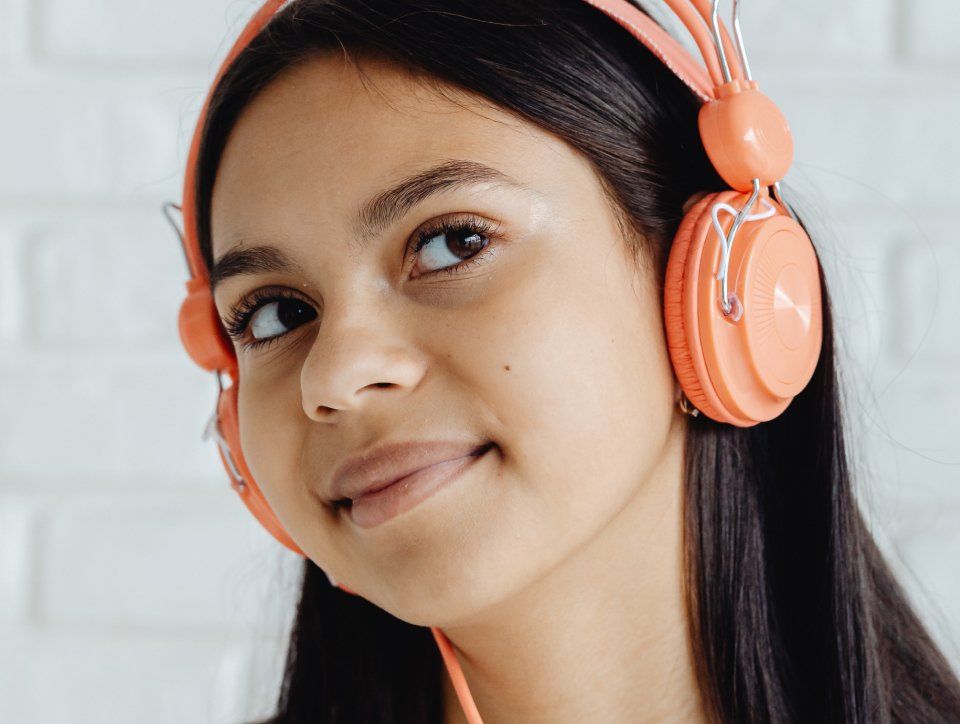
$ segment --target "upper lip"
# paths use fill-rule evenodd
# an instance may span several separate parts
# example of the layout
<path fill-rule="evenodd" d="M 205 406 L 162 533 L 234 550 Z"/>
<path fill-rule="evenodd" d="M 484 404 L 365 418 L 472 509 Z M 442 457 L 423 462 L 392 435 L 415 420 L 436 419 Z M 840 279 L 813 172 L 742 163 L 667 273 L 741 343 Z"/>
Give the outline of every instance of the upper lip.
<path fill-rule="evenodd" d="M 401 478 L 431 465 L 467 456 L 487 447 L 488 443 L 480 443 L 470 440 L 432 440 L 428 441 L 412 441 L 383 444 L 347 459 L 333 472 L 331 488 L 332 501 L 337 502 L 347 498 L 353 500 L 366 493 L 383 489 Z"/>

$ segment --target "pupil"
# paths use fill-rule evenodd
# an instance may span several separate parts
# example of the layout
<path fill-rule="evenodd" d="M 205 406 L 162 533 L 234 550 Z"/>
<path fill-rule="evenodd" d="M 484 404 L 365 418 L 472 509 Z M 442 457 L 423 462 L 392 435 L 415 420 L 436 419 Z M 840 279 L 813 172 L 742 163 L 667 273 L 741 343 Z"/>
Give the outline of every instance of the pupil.
<path fill-rule="evenodd" d="M 461 229 L 450 233 L 460 242 L 454 245 L 466 250 L 467 256 L 482 248 L 482 236 L 468 229 Z M 462 240 L 461 238 L 464 234 L 468 235 Z M 474 240 L 471 244 L 470 240 Z"/>
<path fill-rule="evenodd" d="M 304 321 L 311 321 L 310 313 L 315 313 L 313 308 L 299 300 L 284 300 L 278 307 L 277 314 L 282 324 L 289 328 L 295 327 L 300 323 Z"/>

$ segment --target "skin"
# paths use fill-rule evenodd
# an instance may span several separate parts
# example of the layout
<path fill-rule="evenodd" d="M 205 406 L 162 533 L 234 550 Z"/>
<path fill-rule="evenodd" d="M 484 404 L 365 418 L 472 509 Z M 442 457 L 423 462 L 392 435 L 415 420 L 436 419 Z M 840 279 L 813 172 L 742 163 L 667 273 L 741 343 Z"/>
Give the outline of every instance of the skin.
<path fill-rule="evenodd" d="M 676 405 L 680 390 L 670 363 L 653 271 L 635 262 L 591 164 L 565 142 L 523 119 L 450 87 L 443 94 L 389 63 L 366 60 L 358 67 L 339 55 L 313 59 L 276 79 L 245 109 L 225 148 L 212 199 L 213 258 L 256 241 L 276 246 L 301 263 L 302 273 L 261 273 L 227 279 L 216 289 L 215 302 L 223 319 L 232 305 L 265 287 L 282 287 L 316 310 L 316 318 L 292 329 L 264 349 L 244 351 L 237 342 L 241 439 L 245 460 L 272 508 L 302 550 L 338 581 L 403 621 L 442 628 L 453 644 L 484 724 L 706 721 L 693 670 L 681 582 L 681 516 L 684 418 Z M 497 445 L 465 475 L 416 507 L 372 529 L 359 528 L 325 501 L 334 468 L 359 449 L 381 441 L 443 438 L 490 440 Z M 352 220 L 362 202 L 410 173 L 446 159 L 467 159 L 493 166 L 529 186 L 528 191 L 484 185 L 445 192 L 414 207 L 357 253 Z M 499 226 L 485 262 L 460 274 L 423 276 L 469 255 L 450 253 L 417 259 L 407 241 L 429 222 L 466 213 Z M 444 679 L 446 723 L 466 721 L 447 675 Z M 270 336 L 287 330 L 281 323 L 257 335 Z"/>

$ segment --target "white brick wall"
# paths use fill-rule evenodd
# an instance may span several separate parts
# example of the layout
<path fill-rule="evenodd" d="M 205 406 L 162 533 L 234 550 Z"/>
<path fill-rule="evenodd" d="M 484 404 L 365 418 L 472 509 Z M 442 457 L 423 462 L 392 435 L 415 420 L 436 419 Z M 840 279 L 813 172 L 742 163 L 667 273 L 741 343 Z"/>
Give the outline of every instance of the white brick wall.
<path fill-rule="evenodd" d="M 199 439 L 214 398 L 214 380 L 194 367 L 179 346 L 175 322 L 186 273 L 181 253 L 159 209 L 162 200 L 179 200 L 186 146 L 211 75 L 256 4 L 251 0 L 139 0 L 0 0 L 0 405 L 0 722 L 237 722 L 268 714 L 276 694 L 299 563 L 254 523 L 227 484 L 213 446 Z M 960 243 L 956 221 L 960 147 L 954 128 L 960 108 L 960 10 L 940 0 L 757 0 L 747 6 L 743 24 L 754 73 L 788 114 L 797 142 L 797 159 L 786 186 L 812 223 L 833 295 L 850 398 L 848 414 L 864 506 L 882 544 L 950 657 L 960 667 L 960 390 L 960 283 Z"/>
<path fill-rule="evenodd" d="M 43 56 L 59 61 L 97 62 L 112 65 L 118 62 L 136 61 L 146 68 L 173 64 L 201 66 L 210 61 L 212 48 L 227 38 L 224 32 L 238 11 L 244 12 L 250 4 L 245 2 L 216 2 L 192 3 L 181 0 L 170 3 L 159 3 L 152 0 L 41 0 L 37 3 L 35 27 L 36 47 Z"/>
<path fill-rule="evenodd" d="M 960 58 L 960 45 L 957 41 L 956 32 L 960 25 L 960 4 L 938 0 L 909 0 L 910 11 L 903 13 L 902 19 L 905 30 L 903 38 L 903 45 L 909 58 L 922 62 L 944 61 L 955 66 Z"/>

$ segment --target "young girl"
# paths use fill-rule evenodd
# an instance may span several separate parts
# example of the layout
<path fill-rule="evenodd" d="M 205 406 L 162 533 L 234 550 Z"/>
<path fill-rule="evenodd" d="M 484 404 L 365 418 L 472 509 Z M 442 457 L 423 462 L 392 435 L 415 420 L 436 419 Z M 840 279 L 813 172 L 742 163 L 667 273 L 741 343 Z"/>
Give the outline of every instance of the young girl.
<path fill-rule="evenodd" d="M 705 71 L 674 63 L 676 47 L 652 49 L 608 14 L 582 0 L 296 0 L 277 11 L 228 64 L 207 106 L 183 210 L 197 242 L 192 303 L 181 321 L 194 358 L 232 378 L 219 411 L 224 460 L 243 499 L 281 542 L 305 556 L 303 586 L 275 722 L 535 724 L 658 722 L 960 722 L 960 686 L 885 564 L 856 507 L 845 446 L 829 296 L 811 245 L 797 247 L 795 297 L 777 305 L 776 332 L 803 351 L 796 391 L 780 397 L 750 393 L 764 414 L 726 420 L 701 368 L 680 352 L 690 309 L 664 304 L 697 277 L 677 263 L 692 233 L 709 234 L 712 215 L 735 240 L 721 256 L 728 271 L 720 324 L 754 320 L 763 304 L 737 283 L 736 269 L 762 225 L 775 222 L 793 241 L 807 239 L 775 180 L 732 191 L 698 125 Z M 746 86 L 746 54 L 709 58 L 707 69 Z M 207 303 L 224 335 L 195 342 Z M 745 357 L 720 352 L 711 367 Z M 606 6 L 626 14 L 626 1 Z"/>

